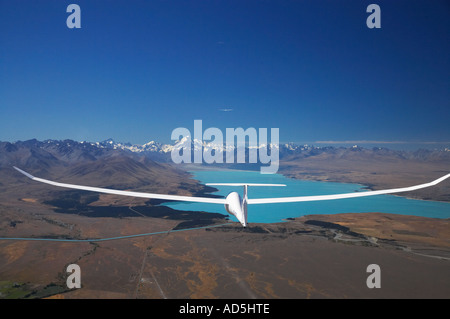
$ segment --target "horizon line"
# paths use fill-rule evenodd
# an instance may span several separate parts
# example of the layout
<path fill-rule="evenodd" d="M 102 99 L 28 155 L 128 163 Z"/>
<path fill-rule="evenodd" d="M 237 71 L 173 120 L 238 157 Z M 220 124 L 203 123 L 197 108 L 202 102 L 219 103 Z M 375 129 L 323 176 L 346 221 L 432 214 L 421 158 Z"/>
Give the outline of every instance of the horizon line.
<path fill-rule="evenodd" d="M 450 141 L 403 141 L 399 140 L 395 141 L 371 140 L 344 140 L 340 141 L 332 140 L 320 140 L 318 141 L 307 141 L 297 142 L 293 141 L 287 142 L 279 142 L 278 145 L 289 144 L 293 144 L 299 146 L 314 146 L 314 144 L 327 145 L 325 144 L 332 145 L 346 144 L 355 146 L 367 144 L 373 144 L 396 145 L 408 145 L 412 146 L 417 145 L 440 145 L 444 147 L 446 143 L 450 145 Z M 169 143 L 159 142 L 156 140 L 151 140 L 142 144 L 138 143 L 126 142 L 118 141 L 110 137 L 104 140 L 94 141 L 96 142 L 85 140 L 79 140 L 67 138 L 63 139 L 43 139 L 33 138 L 22 140 L 17 140 L 13 142 L 7 141 L 0 141 L 1 142 L 15 143 L 20 142 L 24 142 L 32 140 L 36 140 L 42 142 L 48 141 L 50 140 L 64 142 L 62 141 L 70 140 L 79 143 L 94 143 L 92 144 L 107 142 L 105 141 L 111 140 L 115 143 L 124 144 L 128 144 L 132 146 L 142 146 L 151 142 L 155 142 L 162 145 L 173 145 L 177 142 Z"/>

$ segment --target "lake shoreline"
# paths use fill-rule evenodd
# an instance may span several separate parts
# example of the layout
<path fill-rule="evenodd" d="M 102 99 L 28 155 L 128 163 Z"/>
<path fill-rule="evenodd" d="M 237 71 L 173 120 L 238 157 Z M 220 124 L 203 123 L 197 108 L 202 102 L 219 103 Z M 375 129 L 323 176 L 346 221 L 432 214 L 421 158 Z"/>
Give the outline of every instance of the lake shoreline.
<path fill-rule="evenodd" d="M 426 217 L 444 219 L 450 218 L 448 202 L 418 199 L 398 194 L 383 195 L 330 201 L 257 205 L 249 206 L 249 223 L 271 223 L 278 222 L 284 219 L 301 217 L 305 215 L 318 214 L 366 213 L 371 212 L 376 212 Z M 285 184 L 289 186 L 278 189 L 268 188 L 250 188 L 249 198 L 285 197 L 338 194 L 364 191 L 369 188 L 365 184 L 333 181 L 307 180 L 302 180 L 295 178 L 291 178 L 282 174 L 262 175 L 257 171 L 245 170 L 225 170 L 204 169 L 189 171 L 193 178 L 201 183 L 218 182 L 238 182 L 247 181 L 253 183 L 266 183 Z M 218 212 L 222 210 L 215 205 L 205 206 L 192 203 L 164 203 L 170 207 L 180 210 L 199 210 L 211 212 Z M 242 188 L 218 187 L 218 191 L 213 193 L 213 195 L 226 197 L 229 192 L 236 191 L 241 194 Z"/>
<path fill-rule="evenodd" d="M 316 174 L 309 173 L 304 173 L 300 176 L 287 172 L 283 169 L 275 174 L 281 175 L 289 179 L 305 181 L 328 182 L 332 183 L 353 184 L 361 185 L 361 187 L 370 191 L 401 187 L 397 184 L 392 182 L 385 182 L 384 184 L 378 183 L 370 183 L 357 178 L 353 181 L 349 181 L 349 176 L 346 175 L 336 178 L 321 177 Z M 215 167 L 210 167 L 208 166 L 191 164 L 184 167 L 191 175 L 193 171 L 219 171 L 242 172 L 257 172 L 258 170 Z M 445 203 L 449 203 L 450 201 L 440 197 L 436 198 L 430 198 L 416 194 L 406 193 L 404 194 L 392 194 L 392 195 L 408 199 Z M 416 185 L 425 182 L 417 182 L 417 184 L 405 185 L 403 187 Z M 434 195 L 432 191 L 430 195 Z M 428 180 L 427 182 L 432 180 Z"/>

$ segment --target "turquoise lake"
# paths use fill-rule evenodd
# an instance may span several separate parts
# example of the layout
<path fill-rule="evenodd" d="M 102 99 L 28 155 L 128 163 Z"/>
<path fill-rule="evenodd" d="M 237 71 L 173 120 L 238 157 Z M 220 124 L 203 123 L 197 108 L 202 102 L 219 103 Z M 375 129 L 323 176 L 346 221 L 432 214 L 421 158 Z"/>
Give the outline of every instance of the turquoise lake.
<path fill-rule="evenodd" d="M 358 198 L 305 202 L 248 205 L 248 223 L 270 223 L 283 221 L 284 219 L 313 214 L 324 214 L 378 212 L 439 218 L 450 218 L 450 203 L 433 201 L 416 200 L 394 195 L 381 195 Z M 290 179 L 278 174 L 270 174 L 264 175 L 257 171 L 233 171 L 229 170 L 217 171 L 192 171 L 193 177 L 203 183 L 237 183 L 241 182 L 252 183 L 263 183 L 286 184 L 286 187 L 249 187 L 248 198 L 281 197 L 336 194 L 360 191 L 366 191 L 363 185 L 355 184 L 321 182 Z M 201 203 L 170 202 L 164 205 L 180 210 L 201 211 L 228 214 L 222 205 Z M 219 191 L 213 194 L 226 196 L 233 191 L 237 191 L 242 197 L 243 187 L 216 186 Z M 230 215 L 232 221 L 236 221 L 235 217 Z"/>

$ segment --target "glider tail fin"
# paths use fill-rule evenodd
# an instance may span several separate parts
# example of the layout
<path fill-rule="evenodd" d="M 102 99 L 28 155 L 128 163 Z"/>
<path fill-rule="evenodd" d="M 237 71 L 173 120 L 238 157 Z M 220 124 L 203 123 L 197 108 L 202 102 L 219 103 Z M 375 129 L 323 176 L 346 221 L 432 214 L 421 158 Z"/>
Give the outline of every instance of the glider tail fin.
<path fill-rule="evenodd" d="M 276 186 L 274 187 L 281 186 L 287 186 L 284 184 L 270 184 L 252 183 L 206 183 L 207 186 L 271 186 L 269 187 Z"/>

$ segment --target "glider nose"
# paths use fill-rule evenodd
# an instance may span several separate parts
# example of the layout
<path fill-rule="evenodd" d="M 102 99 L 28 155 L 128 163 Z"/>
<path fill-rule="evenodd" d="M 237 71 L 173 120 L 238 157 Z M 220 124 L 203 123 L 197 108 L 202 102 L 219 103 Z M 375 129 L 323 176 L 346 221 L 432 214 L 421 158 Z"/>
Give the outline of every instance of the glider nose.
<path fill-rule="evenodd" d="M 241 224 L 245 227 L 247 226 L 247 223 L 244 212 L 241 202 L 241 198 L 237 192 L 231 192 L 226 198 L 227 204 L 226 202 L 225 207 L 226 211 L 236 217 Z"/>

